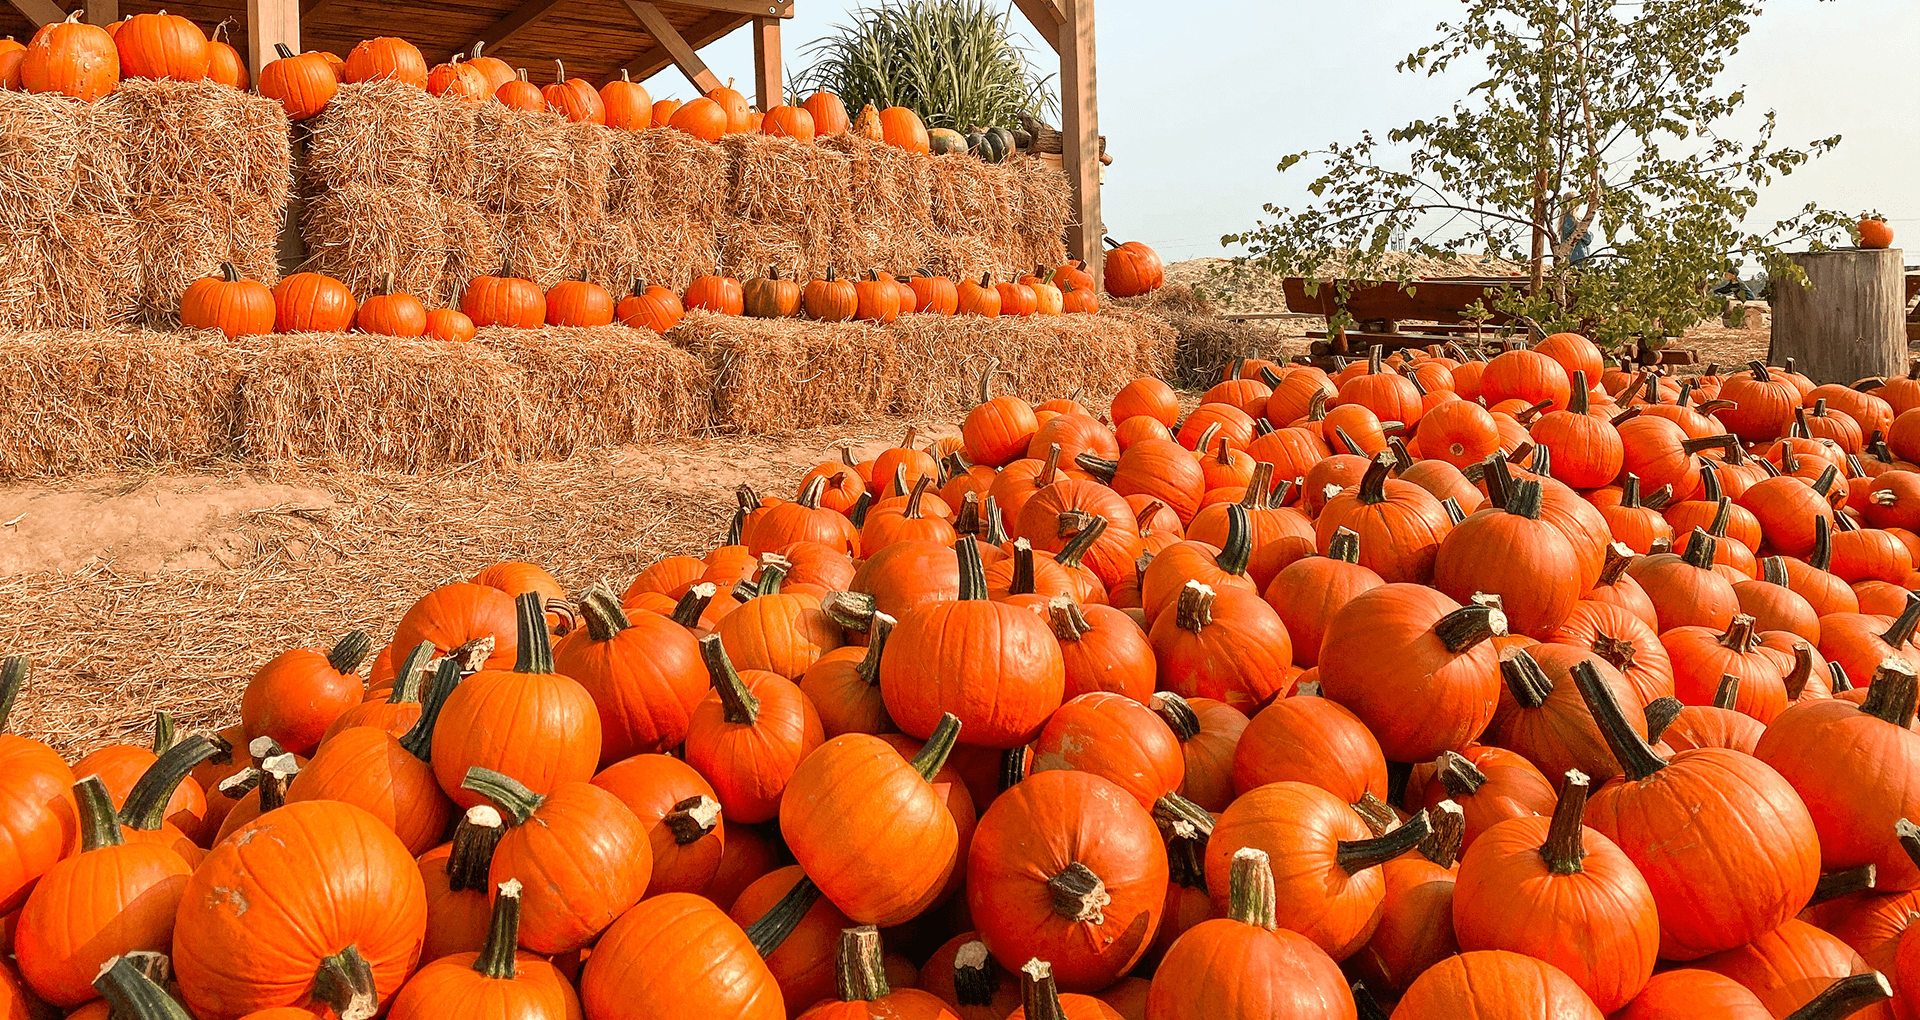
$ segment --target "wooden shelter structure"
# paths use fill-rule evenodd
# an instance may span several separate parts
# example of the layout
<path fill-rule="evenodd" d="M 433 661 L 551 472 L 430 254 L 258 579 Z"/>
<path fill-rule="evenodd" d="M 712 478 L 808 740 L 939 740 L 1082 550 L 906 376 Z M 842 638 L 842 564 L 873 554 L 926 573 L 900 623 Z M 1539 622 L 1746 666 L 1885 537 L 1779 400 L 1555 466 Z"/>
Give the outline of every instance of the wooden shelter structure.
<path fill-rule="evenodd" d="M 133 14 L 167 10 L 209 28 L 228 21 L 230 42 L 246 56 L 254 76 L 275 57 L 276 43 L 294 50 L 330 50 L 343 56 L 361 39 L 382 36 L 405 37 L 435 63 L 484 43 L 486 53 L 529 68 L 535 82 L 544 82 L 554 60 L 562 61 L 569 75 L 603 83 L 624 73 L 637 82 L 674 65 L 703 93 L 724 84 L 701 59 L 698 51 L 748 25 L 753 31 L 756 100 L 763 111 L 783 101 L 781 22 L 795 14 L 792 0 L 280 0 L 0 0 L 0 34 L 25 40 L 41 25 L 63 20 L 79 8 L 89 24 L 106 25 Z M 1071 257 L 1086 260 L 1098 286 L 1101 282 L 1100 154 L 1094 64 L 1094 0 L 1014 0 L 1039 35 L 1059 53 L 1064 169 L 1075 192 L 1066 245 Z"/>

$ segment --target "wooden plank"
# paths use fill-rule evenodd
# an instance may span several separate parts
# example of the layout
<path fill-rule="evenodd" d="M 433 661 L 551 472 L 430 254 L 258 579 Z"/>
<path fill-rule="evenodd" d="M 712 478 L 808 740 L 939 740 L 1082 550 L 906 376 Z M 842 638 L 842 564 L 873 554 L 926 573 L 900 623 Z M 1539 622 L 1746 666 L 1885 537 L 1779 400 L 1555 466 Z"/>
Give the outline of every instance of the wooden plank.
<path fill-rule="evenodd" d="M 752 16 L 757 18 L 766 17 L 786 19 L 794 16 L 794 3 L 790 0 L 672 0 L 671 7 L 690 8 Z"/>
<path fill-rule="evenodd" d="M 702 95 L 722 84 L 695 52 L 746 23 L 746 19 L 724 12 L 716 12 L 691 27 L 684 35 L 671 24 L 656 5 L 646 0 L 622 0 L 646 32 L 655 39 L 657 45 L 633 58 L 624 66 L 634 81 L 642 81 L 671 64 L 678 66 Z"/>
<path fill-rule="evenodd" d="M 484 43 L 487 48 L 497 47 L 534 24 L 565 0 L 527 0 L 520 7 L 482 31 L 460 49 L 468 53 L 476 43 Z"/>
<path fill-rule="evenodd" d="M 301 0 L 300 10 L 303 20 L 309 19 L 317 12 L 329 6 L 331 0 Z"/>
<path fill-rule="evenodd" d="M 1067 256 L 1084 261 L 1096 291 L 1103 289 L 1104 250 L 1102 246 L 1104 231 L 1101 213 L 1098 110 L 1095 65 L 1094 0 L 1061 0 L 1066 18 L 1059 35 L 1061 65 L 1060 76 L 1064 169 L 1073 193 L 1066 239 Z"/>
<path fill-rule="evenodd" d="M 283 44 L 295 53 L 302 52 L 300 37 L 300 6 L 298 0 L 247 0 L 247 35 L 250 67 L 253 80 L 257 82 L 265 65 L 278 58 L 275 44 Z"/>
<path fill-rule="evenodd" d="M 1413 294 L 1408 294 L 1401 284 L 1392 282 L 1348 281 L 1347 310 L 1357 320 L 1430 320 L 1440 322 L 1464 322 L 1462 310 L 1481 300 L 1492 303 L 1491 296 L 1505 286 L 1522 287 L 1526 281 L 1518 277 L 1483 280 L 1412 280 Z M 1303 278 L 1288 278 L 1282 281 L 1289 309 L 1330 315 L 1340 307 L 1340 296 L 1334 281 L 1321 281 L 1312 295 L 1307 295 L 1306 282 Z M 1495 312 L 1485 321 L 1492 326 L 1509 322 L 1508 316 Z"/>
<path fill-rule="evenodd" d="M 7 0 L 10 4 L 28 18 L 37 28 L 67 19 L 68 12 L 60 8 L 50 0 Z"/>
<path fill-rule="evenodd" d="M 784 83 L 782 63 L 781 25 L 778 17 L 755 17 L 753 21 L 753 34 L 756 95 L 760 110 L 764 112 L 784 103 Z"/>
<path fill-rule="evenodd" d="M 86 21 L 90 24 L 103 27 L 110 25 L 120 20 L 118 0 L 86 0 Z"/>
<path fill-rule="evenodd" d="M 1325 317 L 1314 313 L 1296 312 L 1269 312 L 1265 313 L 1221 313 L 1219 317 L 1226 320 L 1235 321 L 1313 319 L 1320 319 Z"/>
<path fill-rule="evenodd" d="M 1795 254 L 1787 256 L 1806 272 L 1806 287 L 1776 277 L 1773 287 L 1773 357 L 1796 359 L 1800 370 L 1817 383 L 1849 383 L 1866 377 L 1895 375 L 1906 369 L 1906 341 L 1902 252 L 1898 249 L 1841 249 L 1824 252 Z"/>
<path fill-rule="evenodd" d="M 1066 22 L 1066 16 L 1056 0 L 1015 0 L 1016 5 L 1026 17 L 1043 40 L 1057 52 L 1061 50 L 1060 41 L 1061 31 Z"/>

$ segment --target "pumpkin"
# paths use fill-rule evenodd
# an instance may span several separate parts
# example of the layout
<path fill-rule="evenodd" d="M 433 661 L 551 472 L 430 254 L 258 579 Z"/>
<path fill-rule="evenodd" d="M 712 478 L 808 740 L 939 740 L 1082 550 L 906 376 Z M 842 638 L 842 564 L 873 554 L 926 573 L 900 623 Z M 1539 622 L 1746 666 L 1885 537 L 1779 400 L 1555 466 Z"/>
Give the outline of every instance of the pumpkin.
<path fill-rule="evenodd" d="M 487 82 L 487 95 L 494 95 L 501 86 L 518 78 L 515 69 L 505 61 L 484 55 L 485 41 L 476 41 L 466 60 L 466 65 L 480 72 Z"/>
<path fill-rule="evenodd" d="M 582 598 L 581 609 L 586 626 L 566 636 L 553 648 L 554 669 L 578 682 L 593 700 L 601 723 L 602 743 L 599 762 L 602 768 L 637 754 L 666 752 L 684 742 L 693 712 L 708 691 L 710 682 L 694 636 L 673 621 L 653 613 L 636 613 L 630 618 L 606 589 L 593 589 Z"/>
<path fill-rule="evenodd" d="M 27 48 L 9 35 L 0 39 L 0 90 L 20 90 L 22 86 L 20 80 L 20 66 Z"/>
<path fill-rule="evenodd" d="M 614 300 L 606 289 L 583 278 L 558 282 L 545 296 L 545 320 L 549 326 L 597 327 L 610 324 L 614 317 Z"/>
<path fill-rule="evenodd" d="M 608 767 L 592 780 L 593 785 L 615 795 L 635 816 L 648 833 L 653 866 L 647 887 L 649 896 L 672 892 L 703 892 L 714 882 L 724 857 L 726 834 L 721 806 L 712 787 L 691 766 L 664 754 L 638 754 Z"/>
<path fill-rule="evenodd" d="M 799 314 L 802 298 L 802 288 L 796 281 L 779 279 L 777 266 L 770 266 L 765 277 L 747 281 L 742 286 L 743 311 L 745 315 L 758 318 L 785 318 Z"/>
<path fill-rule="evenodd" d="M 232 263 L 222 262 L 218 276 L 201 277 L 189 285 L 181 296 L 179 314 L 182 324 L 190 328 L 219 329 L 230 339 L 244 336 L 269 334 L 274 331 L 276 312 L 273 293 L 262 283 L 242 278 Z"/>
<path fill-rule="evenodd" d="M 193 1015 L 208 1020 L 233 1020 L 264 1007 L 302 1005 L 314 997 L 343 1018 L 374 1016 L 380 1002 L 398 990 L 419 955 L 426 923 L 425 889 L 412 857 L 398 839 L 365 810 L 337 802 L 315 801 L 288 805 L 261 816 L 242 830 L 249 836 L 219 843 L 187 881 L 176 919 L 172 955 L 180 992 Z M 269 944 L 279 947 L 273 955 L 233 953 L 235 944 Z"/>
<path fill-rule="evenodd" d="M 684 104 L 676 99 L 661 99 L 653 103 L 651 127 L 662 128 L 669 127 L 673 115 Z"/>
<path fill-rule="evenodd" d="M 926 154 L 930 152 L 930 142 L 926 126 L 919 116 L 912 109 L 895 105 L 880 112 L 879 117 L 883 135 L 882 140 L 887 144 L 913 153 Z"/>
<path fill-rule="evenodd" d="M 371 639 L 362 630 L 348 633 L 328 652 L 305 648 L 286 651 L 261 667 L 248 683 L 241 702 L 241 718 L 248 740 L 269 735 L 290 752 L 304 756 L 310 755 L 333 720 L 363 699 L 364 687 L 356 672 L 373 651 Z"/>
<path fill-rule="evenodd" d="M 259 84 L 260 95 L 280 101 L 289 119 L 296 121 L 305 120 L 323 111 L 338 88 L 339 80 L 331 66 L 322 55 L 316 53 L 296 54 L 284 44 L 274 44 L 279 58 L 270 62 L 261 69 Z"/>
<path fill-rule="evenodd" d="M 1628 1007 L 1615 1015 L 1618 1020 L 1690 1020 L 1695 1017 L 1709 1015 L 1727 1020 L 1772 1020 L 1773 1015 L 1750 990 L 1732 979 L 1710 971 L 1683 968 L 1656 974 Z"/>
<path fill-rule="evenodd" d="M 154 14 L 136 14 L 125 19 L 112 35 L 119 57 L 121 75 L 126 78 L 172 79 L 187 82 L 205 80 L 211 61 L 211 49 L 206 35 L 189 19 L 161 11 Z"/>
<path fill-rule="evenodd" d="M 684 297 L 685 307 L 689 309 L 704 309 L 723 315 L 738 316 L 744 312 L 743 290 L 739 281 L 716 273 L 697 277 L 689 284 Z"/>
<path fill-rule="evenodd" d="M 1433 586 L 1456 600 L 1467 600 L 1477 593 L 1501 594 L 1510 631 L 1543 640 L 1562 624 L 1582 594 L 1579 558 L 1562 530 L 1540 518 L 1541 483 L 1523 480 L 1514 483 L 1503 504 L 1478 511 L 1447 532 L 1439 544 L 1433 564 Z M 1336 500 L 1330 503 L 1323 520 L 1334 510 Z"/>
<path fill-rule="evenodd" d="M 1094 691 L 1110 691 L 1144 703 L 1152 696 L 1156 673 L 1153 652 L 1145 634 L 1123 611 L 1104 605 L 1083 605 L 1067 594 L 1049 600 L 1047 618 L 1061 649 L 1065 684 L 1062 696 L 1069 700 Z"/>
<path fill-rule="evenodd" d="M 431 762 L 441 787 L 463 809 L 481 803 L 483 795 L 465 785 L 470 769 L 477 766 L 509 775 L 538 794 L 549 794 L 563 784 L 590 779 L 601 756 L 601 723 L 591 695 L 576 681 L 555 672 L 542 599 L 531 591 L 516 598 L 516 658 L 512 669 L 487 668 L 474 673 L 448 697 L 431 737 Z"/>
<path fill-rule="evenodd" d="M 360 305 L 353 318 L 354 327 L 359 331 L 373 334 L 400 337 L 419 337 L 427 332 L 428 311 L 419 299 L 410 294 L 394 291 L 392 273 L 386 273 L 377 292 Z"/>
<path fill-rule="evenodd" d="M 1383 802 L 1388 794 L 1387 764 L 1374 738 L 1351 712 L 1322 697 L 1298 695 L 1276 699 L 1252 717 L 1243 731 L 1234 753 L 1232 773 L 1234 791 L 1241 795 L 1272 782 L 1299 781 L 1317 785 L 1350 804 Z"/>
<path fill-rule="evenodd" d="M 699 97 L 675 108 L 670 114 L 667 126 L 709 142 L 717 142 L 729 131 L 730 120 L 727 110 L 711 98 Z M 660 112 L 657 106 L 655 113 L 656 119 Z"/>
<path fill-rule="evenodd" d="M 1439 809 L 1427 812 L 1432 832 L 1417 851 L 1384 864 L 1381 870 L 1385 886 L 1380 923 L 1364 948 L 1351 959 L 1351 965 L 1362 977 L 1368 989 L 1380 988 L 1400 993 L 1417 976 L 1444 959 L 1460 952 L 1452 921 L 1452 902 L 1464 827 L 1463 810 L 1455 803 L 1443 801 Z"/>
<path fill-rule="evenodd" d="M 1316 944 L 1277 925 L 1274 882 L 1267 853 L 1251 846 L 1237 852 L 1231 861 L 1226 915 L 1220 918 L 1203 921 L 1181 934 L 1158 964 L 1147 999 L 1147 1015 L 1181 1020 L 1220 1016 L 1268 1017 L 1352 1015 L 1354 997 L 1335 962 Z"/>
<path fill-rule="evenodd" d="M 819 91 L 809 96 L 801 105 L 811 116 L 818 137 L 829 137 L 847 132 L 850 124 L 846 108 L 838 96 L 831 92 Z"/>
<path fill-rule="evenodd" d="M 563 115 L 569 122 L 605 125 L 607 121 L 606 109 L 600 94 L 589 82 L 579 78 L 568 79 L 565 75 L 563 62 L 555 60 L 555 81 L 541 89 L 548 110 Z"/>
<path fill-rule="evenodd" d="M 884 142 L 884 129 L 877 110 L 872 103 L 866 103 L 850 125 L 849 132 L 856 137 L 875 143 Z"/>
<path fill-rule="evenodd" d="M 426 335 L 436 339 L 448 342 L 470 342 L 476 335 L 475 323 L 465 313 L 453 308 L 440 308 L 428 311 L 426 318 Z"/>
<path fill-rule="evenodd" d="M 353 83 L 392 78 L 424 89 L 429 69 L 423 56 L 415 46 L 403 39 L 388 37 L 382 37 L 360 41 L 348 55 L 345 62 L 345 82 Z"/>
<path fill-rule="evenodd" d="M 449 62 L 435 65 L 428 71 L 425 88 L 431 95 L 442 97 L 448 97 L 474 103 L 481 103 L 492 97 L 497 87 L 490 80 L 484 72 L 470 64 L 461 63 L 461 54 L 455 54 Z"/>
<path fill-rule="evenodd" d="M 956 294 L 956 314 L 998 317 L 1002 312 L 1002 299 L 1000 291 L 992 284 L 990 274 L 984 274 L 977 283 L 969 279 L 963 280 L 958 284 Z"/>
<path fill-rule="evenodd" d="M 621 299 L 615 308 L 615 314 L 623 324 L 631 327 L 651 329 L 657 333 L 664 333 L 674 327 L 684 315 L 684 307 L 679 296 L 668 288 L 657 285 L 647 286 L 641 279 L 635 279 L 629 295 Z"/>
<path fill-rule="evenodd" d="M 880 277 L 875 271 L 869 270 L 868 278 L 855 284 L 856 298 L 856 309 L 853 317 L 858 320 L 885 323 L 893 322 L 900 313 L 900 293 L 895 281 L 888 277 Z"/>
<path fill-rule="evenodd" d="M 945 276 L 937 276 L 925 269 L 908 278 L 908 283 L 916 295 L 915 311 L 943 315 L 954 315 L 958 308 L 958 293 L 954 280 Z"/>
<path fill-rule="evenodd" d="M 1860 247 L 1866 249 L 1885 249 L 1891 246 L 1893 239 L 1893 232 L 1885 219 L 1877 215 L 1864 216 L 1857 224 L 1854 231 Z"/>
<path fill-rule="evenodd" d="M 320 273 L 304 272 L 284 277 L 272 291 L 276 312 L 274 331 L 283 333 L 300 332 L 344 332 L 354 321 L 358 309 L 352 292 L 338 280 Z"/>
<path fill-rule="evenodd" d="M 477 659 L 490 668 L 508 667 L 518 659 L 518 620 L 515 600 L 493 586 L 456 582 L 430 591 L 405 612 L 395 630 L 394 646 L 409 649 L 429 641 L 440 655 L 454 658 Z"/>
<path fill-rule="evenodd" d="M 533 85 L 528 78 L 526 69 L 520 68 L 514 78 L 496 87 L 494 97 L 510 110 L 526 113 L 542 113 L 547 111 L 546 99 L 540 87 Z"/>
<path fill-rule="evenodd" d="M 1283 691 L 1292 657 L 1292 642 L 1277 613 L 1250 588 L 1222 587 L 1217 590 L 1198 581 L 1188 581 L 1174 605 L 1158 615 L 1148 633 L 1162 687 L 1185 697 L 1207 697 L 1251 713 Z"/>
<path fill-rule="evenodd" d="M 1117 297 L 1135 297 L 1159 288 L 1164 282 L 1164 270 L 1159 256 L 1142 242 L 1132 241 L 1123 244 L 1106 237 L 1108 250 L 1105 255 L 1103 275 L 1107 292 Z"/>
<path fill-rule="evenodd" d="M 505 260 L 498 276 L 479 276 L 469 282 L 461 298 L 460 309 L 477 326 L 505 326 L 524 329 L 536 329 L 545 324 L 547 313 L 545 295 L 533 281 L 517 276 L 510 259 Z"/>
<path fill-rule="evenodd" d="M 90 102 L 112 91 L 120 80 L 120 59 L 114 38 L 103 29 L 80 21 L 83 12 L 75 10 L 64 20 L 45 25 L 35 32 L 18 66 L 20 83 L 26 92 L 63 94 L 84 102 Z"/>
<path fill-rule="evenodd" d="M 1506 950 L 1484 950 L 1464 953 L 1441 961 L 1412 981 L 1394 1013 L 1409 1020 L 1444 1017 L 1479 1020 L 1602 1020 L 1605 1016 L 1575 981 L 1549 962 Z"/>
<path fill-rule="evenodd" d="M 1666 553 L 1637 557 L 1625 568 L 1628 575 L 1639 583 L 1656 611 L 1659 631 L 1663 632 L 1680 626 L 1701 626 L 1716 629 L 1725 629 L 1739 611 L 1739 601 L 1730 581 L 1713 569 L 1716 541 L 1697 527 L 1689 536 L 1683 554 Z"/>
<path fill-rule="evenodd" d="M 768 557 L 753 597 L 719 621 L 714 630 L 726 646 L 728 658 L 747 670 L 772 672 L 796 681 L 820 656 L 840 645 L 841 633 L 837 625 L 822 611 L 817 596 L 785 594 L 781 589 L 786 571 L 785 560 Z"/>
<path fill-rule="evenodd" d="M 1378 454 L 1355 490 L 1330 498 L 1315 520 L 1317 545 L 1324 553 L 1335 533 L 1343 527 L 1358 534 L 1360 563 L 1379 574 L 1386 582 L 1425 582 L 1432 578 L 1442 542 L 1453 526 L 1437 499 L 1417 485 L 1388 477 L 1396 461 L 1391 453 Z"/>
<path fill-rule="evenodd" d="M 98 776 L 91 775 L 74 785 L 72 794 L 79 808 L 80 852 L 55 864 L 39 880 L 19 914 L 13 943 L 25 982 L 43 1001 L 69 1009 L 97 997 L 93 982 L 105 963 L 124 953 L 167 952 L 171 948 L 174 919 L 191 867 L 167 848 L 146 842 L 126 843 L 106 789 Z"/>
<path fill-rule="evenodd" d="M 762 133 L 770 136 L 791 138 L 800 143 L 810 143 L 816 136 L 816 123 L 812 114 L 804 105 L 776 105 L 766 113 L 761 126 Z"/>
<path fill-rule="evenodd" d="M 571 952 L 588 945 L 643 896 L 652 873 L 651 839 L 637 817 L 610 792 L 585 782 L 560 782 L 544 795 L 501 773 L 475 765 L 467 771 L 462 788 L 491 800 L 501 810 L 509 826 L 494 850 L 488 880 L 496 886 L 518 874 L 541 876 L 542 882 L 525 892 L 520 927 L 519 942 L 532 951 L 550 955 Z"/>
<path fill-rule="evenodd" d="M 1886 1001 L 1891 992 L 1883 976 L 1872 972 L 1856 953 L 1838 939 L 1796 918 L 1744 945 L 1699 961 L 1698 966 L 1742 982 L 1774 1016 L 1852 1016 L 1864 1020 L 1894 1020 L 1895 1012 Z"/>
<path fill-rule="evenodd" d="M 780 988 L 747 935 L 715 903 L 691 893 L 669 893 L 645 899 L 614 922 L 595 946 L 580 972 L 581 1002 L 586 1013 L 598 1020 L 645 1020 L 686 1011 L 741 1020 L 787 1020 Z"/>
<path fill-rule="evenodd" d="M 523 885 L 517 878 L 498 883 L 488 936 L 480 951 L 453 955 L 425 964 L 396 996 L 388 1015 L 396 1020 L 421 1020 L 441 1016 L 449 1003 L 486 1004 L 477 1011 L 490 1020 L 574 1020 L 580 1016 L 579 1001 L 571 983 L 555 965 L 539 955 L 518 951 Z"/>
<path fill-rule="evenodd" d="M 930 152 L 935 155 L 951 155 L 967 153 L 967 144 L 966 137 L 953 129 L 945 128 L 933 128 L 928 131 Z"/>
<path fill-rule="evenodd" d="M 1308 667 L 1317 666 L 1320 648 L 1333 615 L 1356 595 L 1387 583 L 1376 572 L 1358 564 L 1358 536 L 1349 529 L 1340 528 L 1329 538 L 1326 555 L 1303 557 L 1279 571 L 1263 591 L 1263 597 L 1277 611 L 1292 640 L 1295 663 Z"/>
<path fill-rule="evenodd" d="M 726 133 L 741 133 L 749 130 L 752 111 L 751 107 L 744 95 L 732 87 L 734 81 L 730 78 L 727 84 L 710 90 L 705 94 L 706 98 L 719 106 L 727 117 Z"/>
<path fill-rule="evenodd" d="M 651 126 L 653 101 L 644 86 L 630 80 L 627 69 L 622 67 L 617 80 L 613 80 L 602 86 L 599 93 L 605 114 L 605 125 L 616 129 L 636 131 L 645 130 Z"/>
<path fill-rule="evenodd" d="M 1412 584 L 1389 584 L 1359 594 L 1333 615 L 1318 658 L 1323 694 L 1354 712 L 1376 736 L 1388 761 L 1426 761 L 1446 750 L 1462 750 L 1483 731 L 1495 713 L 1500 685 L 1497 654 L 1488 639 L 1507 630 L 1503 613 L 1481 605 L 1462 607 L 1438 592 Z M 1406 713 L 1407 703 L 1426 706 L 1421 714 Z"/>
<path fill-rule="evenodd" d="M 739 672 L 729 660 L 719 636 L 709 634 L 698 643 L 714 689 L 694 709 L 686 741 L 686 759 L 712 784 L 731 819 L 742 822 L 766 822 L 778 814 L 780 797 L 800 762 L 825 740 L 817 713 L 799 688 L 780 675 L 754 670 Z"/>
<path fill-rule="evenodd" d="M 1166 898 L 1168 869 L 1165 846 L 1148 811 L 1123 789 L 1086 771 L 1053 770 L 1035 773 L 998 796 L 979 819 L 968 856 L 967 901 L 986 947 L 1003 966 L 1046 952 L 1062 988 L 1092 991 L 1109 985 L 1136 963 L 1149 947 Z"/>
<path fill-rule="evenodd" d="M 1818 835 L 1808 811 L 1790 785 L 1767 765 L 1738 752 L 1713 747 L 1680 752 L 1667 759 L 1656 754 L 1631 726 L 1615 695 L 1589 663 L 1578 663 L 1570 673 L 1620 764 L 1623 776 L 1595 793 L 1587 809 L 1591 827 L 1613 841 L 1633 862 L 1650 887 L 1659 910 L 1661 959 L 1692 960 L 1747 943 L 1792 917 L 1807 901 L 1819 875 Z M 1676 811 L 1690 817 L 1701 838 L 1682 844 L 1673 842 L 1667 821 Z"/>

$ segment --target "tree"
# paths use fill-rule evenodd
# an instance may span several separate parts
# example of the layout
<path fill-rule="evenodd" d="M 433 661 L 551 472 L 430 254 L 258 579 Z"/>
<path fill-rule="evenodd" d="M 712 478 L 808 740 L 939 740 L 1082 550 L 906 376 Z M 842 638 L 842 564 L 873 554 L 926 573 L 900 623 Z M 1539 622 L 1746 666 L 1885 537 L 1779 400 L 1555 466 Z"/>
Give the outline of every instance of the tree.
<path fill-rule="evenodd" d="M 814 41 L 807 50 L 814 63 L 789 86 L 798 94 L 822 88 L 837 93 L 852 111 L 870 103 L 879 108 L 902 106 L 915 110 L 931 128 L 1015 127 L 1021 114 L 1037 116 L 1056 105 L 1045 78 L 1033 69 L 1011 31 L 1010 11 L 989 6 L 983 0 L 888 0 L 880 6 L 855 10 L 856 24 L 834 26 L 835 34 Z"/>
<path fill-rule="evenodd" d="M 1793 272 L 1775 257 L 1788 244 L 1820 246 L 1843 230 L 1847 219 L 1810 203 L 1787 219 L 1755 230 L 1744 222 L 1765 186 L 1839 144 L 1838 134 L 1795 147 L 1777 145 L 1772 111 L 1737 139 L 1731 120 L 1747 102 L 1744 89 L 1717 90 L 1718 78 L 1762 9 L 1758 0 L 1468 0 L 1464 18 L 1437 26 L 1439 38 L 1395 65 L 1403 73 L 1486 73 L 1447 114 L 1391 130 L 1383 143 L 1368 131 L 1358 141 L 1289 155 L 1278 166 L 1282 173 L 1317 157 L 1321 174 L 1307 187 L 1318 201 L 1302 211 L 1265 205 L 1270 221 L 1222 241 L 1245 244 L 1251 264 L 1267 272 L 1314 277 L 1335 264 L 1346 278 L 1408 281 L 1407 270 L 1386 256 L 1390 238 L 1404 230 L 1410 251 L 1431 256 L 1479 250 L 1528 264 L 1531 280 L 1499 298 L 1493 310 L 1528 317 L 1548 331 L 1578 328 L 1609 347 L 1633 338 L 1652 348 L 1723 306 L 1708 288 L 1731 266 L 1752 258 L 1778 276 Z M 1583 235 L 1593 246 L 1577 259 Z"/>

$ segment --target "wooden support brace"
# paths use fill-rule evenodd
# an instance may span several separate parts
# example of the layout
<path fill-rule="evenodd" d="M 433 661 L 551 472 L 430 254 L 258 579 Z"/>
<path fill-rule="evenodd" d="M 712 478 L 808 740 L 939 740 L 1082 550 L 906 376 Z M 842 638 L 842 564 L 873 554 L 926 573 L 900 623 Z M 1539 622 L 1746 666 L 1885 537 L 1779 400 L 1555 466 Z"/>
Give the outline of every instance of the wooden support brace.
<path fill-rule="evenodd" d="M 1060 0 L 1015 0 L 1016 5 L 1028 19 L 1042 39 L 1057 52 L 1061 52 L 1061 33 L 1067 17 L 1059 4 Z"/>
<path fill-rule="evenodd" d="M 677 5 L 682 6 L 755 17 L 790 18 L 794 16 L 794 0 L 673 0 Z"/>
<path fill-rule="evenodd" d="M 7 0 L 10 4 L 24 15 L 38 28 L 46 25 L 65 20 L 69 14 L 50 0 Z"/>
<path fill-rule="evenodd" d="M 470 52 L 476 43 L 484 43 L 487 48 L 497 47 L 535 24 L 564 0 L 527 0 L 521 6 L 477 35 L 462 48 L 462 52 Z"/>
<path fill-rule="evenodd" d="M 773 17 L 755 17 L 752 27 L 753 32 L 756 96 L 762 113 L 784 103 L 781 32 L 780 21 Z"/>
<path fill-rule="evenodd" d="M 696 51 L 697 47 L 682 36 L 655 4 L 647 0 L 623 0 L 645 32 L 654 38 L 666 58 L 643 73 L 630 65 L 629 69 L 634 80 L 642 80 L 661 68 L 668 59 L 679 68 L 702 94 L 721 87 L 722 83 L 700 58 Z M 731 25 L 737 21 L 737 15 L 721 12 L 710 16 L 694 27 L 697 39 L 703 35 L 702 28 L 710 24 Z"/>
<path fill-rule="evenodd" d="M 1060 96 L 1063 124 L 1063 166 L 1072 191 L 1071 217 L 1067 228 L 1066 246 L 1069 257 L 1084 261 L 1097 291 L 1103 288 L 1103 236 L 1099 176 L 1101 166 L 1095 64 L 1094 0 L 1061 0 L 1068 20 L 1060 31 Z"/>
<path fill-rule="evenodd" d="M 249 64 L 253 80 L 258 81 L 263 67 L 279 57 L 274 45 L 283 44 L 296 54 L 302 51 L 300 40 L 300 3 L 296 0 L 247 0 Z"/>

